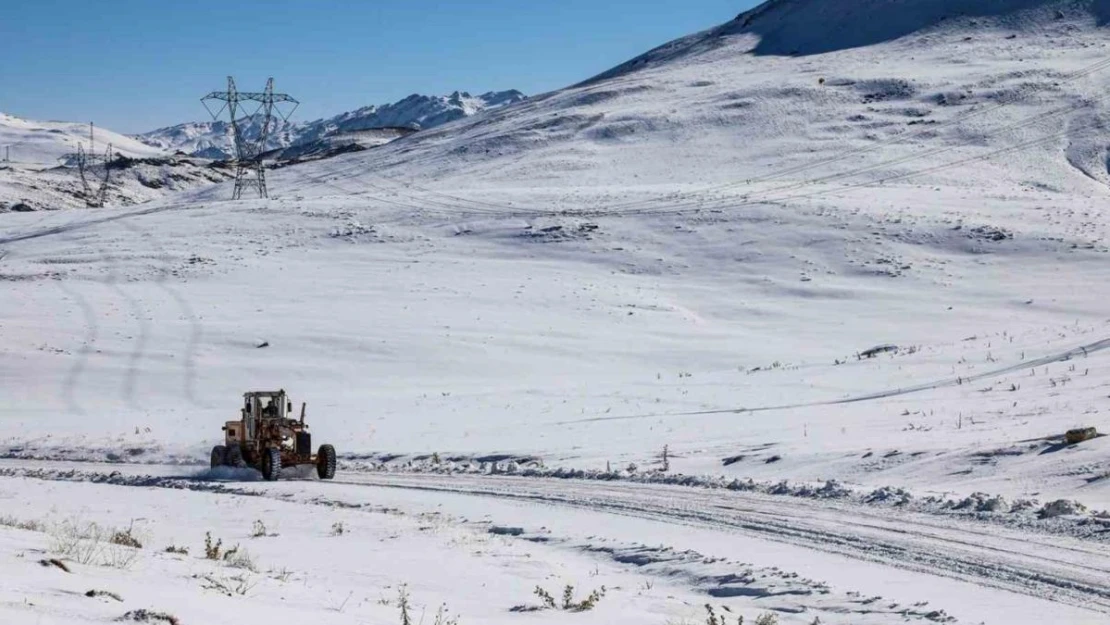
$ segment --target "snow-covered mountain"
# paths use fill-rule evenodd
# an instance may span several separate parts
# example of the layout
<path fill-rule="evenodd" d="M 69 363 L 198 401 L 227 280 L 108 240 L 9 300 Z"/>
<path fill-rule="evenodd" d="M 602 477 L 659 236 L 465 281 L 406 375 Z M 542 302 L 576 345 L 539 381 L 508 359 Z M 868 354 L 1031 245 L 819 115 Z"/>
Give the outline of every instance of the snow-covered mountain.
<path fill-rule="evenodd" d="M 487 110 L 506 106 L 525 100 L 525 95 L 515 89 L 476 95 L 457 91 L 447 96 L 430 96 L 414 94 L 394 103 L 381 105 L 372 105 L 324 119 L 307 122 L 287 122 L 279 121 L 268 144 L 269 149 L 278 149 L 315 141 L 337 133 L 351 132 L 375 128 L 390 128 L 429 129 Z M 226 158 L 232 151 L 231 126 L 224 121 L 186 123 L 134 136 L 139 141 L 168 151 L 181 151 L 191 155 L 212 158 Z M 258 136 L 259 124 L 251 124 L 246 130 L 247 136 Z"/>

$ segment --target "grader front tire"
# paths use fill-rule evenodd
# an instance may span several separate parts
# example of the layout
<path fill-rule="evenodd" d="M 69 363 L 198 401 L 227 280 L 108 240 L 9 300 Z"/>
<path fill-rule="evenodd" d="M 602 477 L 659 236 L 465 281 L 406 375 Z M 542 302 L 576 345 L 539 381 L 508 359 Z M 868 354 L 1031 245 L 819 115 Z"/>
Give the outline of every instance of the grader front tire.
<path fill-rule="evenodd" d="M 334 478 L 336 471 L 336 453 L 334 447 L 328 443 L 320 447 L 317 456 L 317 472 L 320 479 L 330 480 Z"/>
<path fill-rule="evenodd" d="M 280 450 L 272 448 L 264 451 L 262 455 L 261 470 L 263 478 L 267 481 L 276 481 L 280 474 L 282 466 Z"/>

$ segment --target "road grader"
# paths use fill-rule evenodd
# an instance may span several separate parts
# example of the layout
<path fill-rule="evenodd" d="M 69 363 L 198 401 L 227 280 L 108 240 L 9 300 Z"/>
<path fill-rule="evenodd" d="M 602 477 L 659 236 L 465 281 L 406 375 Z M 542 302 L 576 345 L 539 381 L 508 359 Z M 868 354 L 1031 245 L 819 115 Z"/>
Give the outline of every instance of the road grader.
<path fill-rule="evenodd" d="M 213 448 L 211 454 L 211 466 L 249 467 L 260 471 L 266 481 L 276 481 L 284 467 L 314 465 L 320 479 L 332 479 L 336 471 L 336 454 L 333 445 L 323 444 L 313 455 L 311 435 L 305 422 L 306 403 L 301 404 L 299 419 L 293 418 L 293 405 L 284 390 L 272 391 L 257 391 L 244 393 L 244 402 L 239 420 L 227 421 L 223 427 L 226 442 Z"/>

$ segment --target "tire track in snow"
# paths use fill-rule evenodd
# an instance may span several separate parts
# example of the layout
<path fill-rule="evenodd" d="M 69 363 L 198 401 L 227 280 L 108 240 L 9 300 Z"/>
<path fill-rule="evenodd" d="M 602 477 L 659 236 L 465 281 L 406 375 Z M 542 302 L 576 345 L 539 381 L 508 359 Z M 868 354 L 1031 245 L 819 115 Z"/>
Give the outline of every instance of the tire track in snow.
<path fill-rule="evenodd" d="M 179 291 L 168 284 L 168 276 L 171 272 L 170 255 L 162 244 L 147 230 L 131 221 L 121 220 L 120 225 L 125 229 L 138 235 L 155 250 L 163 266 L 157 269 L 157 276 L 153 283 L 172 299 L 189 325 L 189 337 L 186 344 L 183 366 L 185 381 L 185 397 L 193 403 L 203 405 L 196 394 L 196 365 L 197 351 L 203 340 L 203 329 L 193 307 Z"/>
<path fill-rule="evenodd" d="M 723 536 L 737 534 L 1035 597 L 1086 609 L 1101 614 L 1110 614 L 1110 553 L 1100 546 L 1013 531 L 969 531 L 967 524 L 934 522 L 916 515 L 888 511 L 884 514 L 821 500 L 788 501 L 745 493 L 723 493 L 641 484 L 572 483 L 531 478 L 454 476 L 364 475 L 337 479 L 329 484 L 328 499 L 335 505 L 355 507 L 365 504 L 344 500 L 334 487 L 388 488 L 510 500 L 554 507 L 569 507 L 721 532 Z M 287 492 L 266 492 L 279 486 L 255 482 L 248 488 L 198 472 L 190 476 L 128 474 L 106 465 L 101 471 L 0 468 L 0 475 L 48 480 L 87 482 L 134 487 L 184 489 L 235 495 L 287 498 Z"/>
<path fill-rule="evenodd" d="M 1075 606 L 1101 614 L 1110 614 L 1110 554 L 1102 545 L 1017 531 L 977 528 L 971 523 L 949 522 L 894 510 L 870 511 L 851 504 L 821 500 L 790 500 L 742 492 L 719 492 L 658 485 L 556 481 L 537 478 L 490 476 L 436 476 L 383 474 L 342 477 L 327 484 L 329 505 L 363 508 L 361 501 L 344 501 L 341 488 L 384 488 L 510 500 L 555 508 L 569 507 L 721 532 L 724 537 L 733 534 L 790 545 Z M 140 473 L 133 467 L 109 465 L 94 469 L 39 468 L 5 465 L 0 476 L 149 488 L 182 489 L 243 496 L 260 496 L 288 500 L 288 493 L 278 485 L 252 481 L 250 487 L 197 470 L 189 475 L 152 475 Z M 307 485 L 317 480 L 299 480 Z"/>
<path fill-rule="evenodd" d="M 926 573 L 1055 601 L 1110 615 L 1110 554 L 1096 544 L 1086 548 L 1065 540 L 1048 539 L 1015 532 L 974 532 L 957 525 L 922 522 L 911 515 L 881 515 L 818 501 L 778 501 L 743 493 L 685 492 L 680 488 L 634 484 L 549 484 L 541 480 L 517 478 L 414 476 L 383 475 L 336 479 L 337 483 L 526 501 L 544 505 L 573 507 L 737 533 L 918 572 Z"/>

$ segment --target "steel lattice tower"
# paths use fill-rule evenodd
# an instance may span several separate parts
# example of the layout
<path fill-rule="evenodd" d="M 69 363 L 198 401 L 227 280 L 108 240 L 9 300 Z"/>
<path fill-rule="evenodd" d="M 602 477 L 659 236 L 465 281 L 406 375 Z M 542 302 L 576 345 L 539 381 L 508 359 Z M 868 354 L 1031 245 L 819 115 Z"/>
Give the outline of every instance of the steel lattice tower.
<path fill-rule="evenodd" d="M 268 198 L 262 157 L 278 117 L 287 121 L 300 103 L 287 94 L 274 94 L 273 89 L 273 78 L 268 79 L 264 92 L 238 92 L 233 77 L 229 76 L 227 91 L 213 91 L 202 98 L 202 103 L 216 121 L 225 109 L 229 112 L 235 148 L 235 186 L 233 199 L 239 200 L 245 187 L 255 188 L 261 198 Z M 209 105 L 210 99 L 223 102 L 221 108 L 214 113 Z M 252 104 L 258 104 L 252 113 L 242 114 Z M 293 105 L 286 114 L 281 108 L 282 103 Z M 257 124 L 257 132 L 247 132 Z"/>
<path fill-rule="evenodd" d="M 96 154 L 94 150 L 94 142 L 93 125 L 90 121 L 89 128 L 89 147 L 87 151 L 79 141 L 77 152 L 65 155 L 61 157 L 62 164 L 69 167 L 77 166 L 82 186 L 86 207 L 93 208 L 103 207 L 106 201 L 107 191 L 110 185 L 110 174 L 113 163 L 113 146 L 109 143 L 103 156 Z"/>

